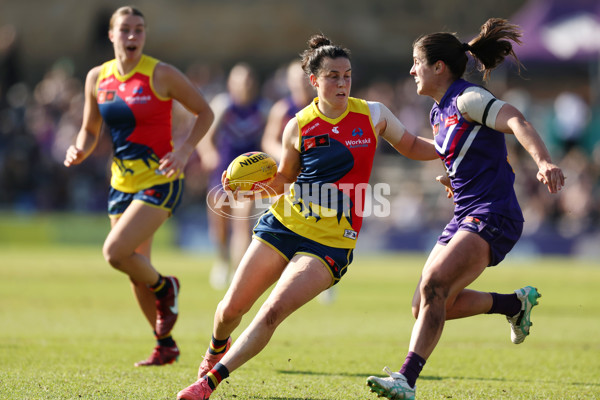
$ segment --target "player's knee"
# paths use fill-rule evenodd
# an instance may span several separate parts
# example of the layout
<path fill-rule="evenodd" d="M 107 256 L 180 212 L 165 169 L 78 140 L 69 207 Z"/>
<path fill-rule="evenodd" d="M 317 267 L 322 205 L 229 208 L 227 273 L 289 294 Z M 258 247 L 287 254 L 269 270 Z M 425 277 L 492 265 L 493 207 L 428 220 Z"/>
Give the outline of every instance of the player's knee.
<path fill-rule="evenodd" d="M 429 276 L 431 277 L 424 278 L 421 284 L 421 296 L 422 300 L 428 305 L 441 303 L 445 305 L 448 294 L 448 290 L 444 286 L 441 281 L 435 278 L 435 276 Z"/>
<path fill-rule="evenodd" d="M 261 312 L 263 315 L 263 321 L 266 326 L 273 329 L 279 325 L 282 320 L 282 314 L 280 308 L 275 304 L 265 304 Z"/>
<path fill-rule="evenodd" d="M 226 324 L 230 324 L 240 319 L 243 315 L 249 311 L 248 306 L 234 301 L 222 300 L 219 304 L 217 309 L 218 317 L 221 322 Z"/>
<path fill-rule="evenodd" d="M 109 242 L 105 242 L 103 248 L 103 254 L 104 258 L 108 264 L 112 266 L 113 268 L 121 270 L 123 263 L 123 257 L 122 253 L 119 249 L 118 246 L 113 243 Z"/>

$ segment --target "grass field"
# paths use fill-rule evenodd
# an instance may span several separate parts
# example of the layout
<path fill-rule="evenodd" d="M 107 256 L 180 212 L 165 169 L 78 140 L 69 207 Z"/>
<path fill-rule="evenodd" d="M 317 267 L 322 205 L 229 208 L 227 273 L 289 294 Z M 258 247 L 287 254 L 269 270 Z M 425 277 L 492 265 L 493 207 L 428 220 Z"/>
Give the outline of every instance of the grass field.
<path fill-rule="evenodd" d="M 101 256 L 101 242 L 95 245 L 61 243 L 27 244 L 6 239 L 0 243 L 0 399 L 175 399 L 177 392 L 194 381 L 198 365 L 210 337 L 214 309 L 224 292 L 212 290 L 208 284 L 211 255 L 188 254 L 160 242 L 152 258 L 161 271 L 177 275 L 183 281 L 180 302 L 181 316 L 174 333 L 183 355 L 176 364 L 158 368 L 133 368 L 134 362 L 147 357 L 154 344 L 150 329 L 137 308 L 125 276 L 109 268 Z M 503 266 L 488 270 L 473 288 L 507 293 L 525 284 L 537 285 L 543 296 L 533 314 L 532 335 L 521 345 L 513 345 L 509 338 L 509 327 L 503 316 L 485 316 L 448 322 L 440 344 L 426 365 L 417 388 L 418 399 L 600 399 L 600 263 L 557 258 L 507 261 Z M 335 303 L 327 305 L 314 301 L 283 322 L 265 351 L 238 370 L 216 390 L 213 399 L 342 400 L 377 398 L 365 386 L 366 376 L 380 373 L 385 364 L 396 371 L 404 361 L 413 321 L 408 307 L 425 255 L 395 254 L 371 255 L 358 253 L 350 270 L 337 289 Z M 251 312 L 233 338 L 248 324 L 255 311 Z"/>

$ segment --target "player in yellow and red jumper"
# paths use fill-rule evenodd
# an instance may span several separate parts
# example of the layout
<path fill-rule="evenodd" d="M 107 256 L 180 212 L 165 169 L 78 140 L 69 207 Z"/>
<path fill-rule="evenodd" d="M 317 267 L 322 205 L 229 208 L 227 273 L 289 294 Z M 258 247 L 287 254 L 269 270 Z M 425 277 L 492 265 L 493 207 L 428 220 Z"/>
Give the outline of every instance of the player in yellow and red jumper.
<path fill-rule="evenodd" d="M 178 394 L 178 399 L 196 400 L 209 398 L 212 392 L 223 379 L 257 354 L 265 347 L 278 325 L 289 315 L 341 279 L 351 261 L 361 227 L 365 196 L 379 136 L 390 142 L 399 152 L 413 159 L 430 160 L 437 158 L 432 140 L 420 138 L 407 132 L 401 122 L 382 104 L 349 97 L 352 72 L 349 51 L 332 43 L 325 36 L 315 35 L 309 41 L 309 48 L 303 53 L 302 65 L 318 95 L 308 106 L 296 114 L 284 128 L 281 157 L 277 175 L 260 194 L 266 196 L 283 194 L 291 183 L 290 191 L 283 196 L 260 218 L 254 229 L 253 239 L 236 272 L 231 285 L 216 311 L 211 342 L 198 371 L 198 380 Z M 249 326 L 233 345 L 230 335 L 260 296 L 276 282 L 275 287 Z M 227 190 L 228 181 L 223 177 L 223 187 Z"/>
<path fill-rule="evenodd" d="M 180 203 L 183 190 L 183 170 L 196 145 L 206 132 L 213 120 L 213 114 L 205 99 L 189 80 L 176 68 L 142 53 L 146 36 L 145 18 L 138 9 L 129 6 L 118 8 L 111 17 L 108 34 L 114 48 L 115 59 L 91 69 L 86 78 L 83 122 L 74 144 L 68 148 L 64 163 L 67 167 L 81 163 L 89 156 L 96 146 L 103 123 L 109 128 L 114 151 L 108 209 L 112 229 L 104 242 L 103 255 L 110 265 L 129 276 L 139 305 L 154 331 L 158 343 L 149 358 L 134 365 L 138 366 L 161 365 L 174 362 L 180 353 L 171 333 L 178 316 L 178 294 L 180 286 L 178 279 L 173 276 L 162 276 L 154 267 L 150 260 L 152 239 L 155 232 L 172 214 Z M 173 147 L 171 131 L 172 98 L 176 100 L 197 116 L 188 136 L 177 148 Z"/>

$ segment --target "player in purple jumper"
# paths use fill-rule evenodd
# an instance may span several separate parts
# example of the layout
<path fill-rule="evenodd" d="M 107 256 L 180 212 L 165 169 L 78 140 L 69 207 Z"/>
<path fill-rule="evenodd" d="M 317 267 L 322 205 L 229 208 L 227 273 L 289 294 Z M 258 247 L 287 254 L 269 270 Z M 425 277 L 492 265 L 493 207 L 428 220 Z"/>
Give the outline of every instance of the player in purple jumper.
<path fill-rule="evenodd" d="M 491 71 L 508 56 L 516 58 L 511 41 L 520 44 L 520 29 L 503 19 L 491 18 L 482 26 L 479 35 L 468 43 L 463 43 L 452 33 L 434 33 L 420 37 L 413 45 L 413 64 L 410 73 L 415 78 L 418 94 L 432 97 L 435 101 L 430 116 L 436 148 L 448 175 L 437 178 L 447 186 L 448 196 L 454 198 L 455 206 L 454 215 L 439 237 L 425 264 L 412 304 L 415 321 L 406 361 L 398 373 L 384 368 L 390 378 L 368 377 L 367 384 L 373 392 L 389 399 L 414 399 L 416 381 L 424 365 L 440 339 L 446 320 L 488 313 L 505 314 L 511 326 L 511 338 L 514 343 L 521 343 L 529 333 L 531 310 L 540 295 L 535 287 L 527 286 L 507 295 L 465 289 L 489 266 L 497 265 L 515 245 L 522 232 L 523 216 L 513 188 L 515 176 L 508 160 L 504 134 L 513 134 L 538 165 L 537 179 L 545 185 L 550 193 L 557 193 L 564 184 L 564 175 L 560 168 L 553 164 L 549 152 L 537 132 L 515 107 L 496 98 L 485 89 L 462 79 L 468 60 L 467 51 L 474 57 L 487 81 Z"/>

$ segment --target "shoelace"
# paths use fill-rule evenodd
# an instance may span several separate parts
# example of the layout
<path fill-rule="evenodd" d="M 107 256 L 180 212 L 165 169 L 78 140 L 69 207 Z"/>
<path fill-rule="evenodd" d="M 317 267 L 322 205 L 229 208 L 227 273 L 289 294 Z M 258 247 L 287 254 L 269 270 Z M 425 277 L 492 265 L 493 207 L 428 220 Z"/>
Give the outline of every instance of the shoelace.
<path fill-rule="evenodd" d="M 400 373 L 392 371 L 388 366 L 384 367 L 383 371 L 387 374 L 393 379 L 402 379 L 403 377 Z"/>

